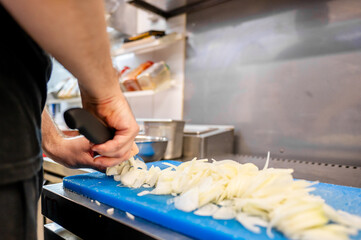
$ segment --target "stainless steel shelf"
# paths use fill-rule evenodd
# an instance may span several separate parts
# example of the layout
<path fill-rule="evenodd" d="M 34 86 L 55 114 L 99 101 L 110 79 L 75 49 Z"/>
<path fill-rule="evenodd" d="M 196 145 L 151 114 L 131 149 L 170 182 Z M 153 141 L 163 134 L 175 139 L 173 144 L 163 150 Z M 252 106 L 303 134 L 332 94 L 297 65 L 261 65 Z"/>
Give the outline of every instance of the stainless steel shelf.
<path fill-rule="evenodd" d="M 198 11 L 202 9 L 214 6 L 231 0 L 188 0 L 184 1 L 170 0 L 161 0 L 163 1 L 155 0 L 131 0 L 127 2 L 137 7 L 154 13 L 167 19 L 181 14 L 186 13 Z"/>
<path fill-rule="evenodd" d="M 155 39 L 156 38 L 148 38 L 128 43 L 126 43 L 117 48 L 113 48 L 111 53 L 113 57 L 116 57 L 121 55 L 130 54 L 141 54 L 150 52 L 168 47 L 175 43 L 179 41 L 185 40 L 185 36 L 183 34 L 177 33 L 172 33 L 163 37 Z"/>

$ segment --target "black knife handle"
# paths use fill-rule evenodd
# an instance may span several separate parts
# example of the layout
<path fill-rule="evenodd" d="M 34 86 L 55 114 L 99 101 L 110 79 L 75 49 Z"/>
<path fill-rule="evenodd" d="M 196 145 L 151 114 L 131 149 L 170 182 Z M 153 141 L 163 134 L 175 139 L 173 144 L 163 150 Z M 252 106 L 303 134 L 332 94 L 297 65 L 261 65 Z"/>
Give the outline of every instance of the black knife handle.
<path fill-rule="evenodd" d="M 81 108 L 71 108 L 64 112 L 64 118 L 65 122 L 69 128 L 73 129 L 77 129 L 83 135 L 91 142 L 95 144 L 101 144 L 109 140 L 113 139 L 115 132 L 115 130 L 107 127 L 100 122 L 96 117 L 89 112 Z"/>

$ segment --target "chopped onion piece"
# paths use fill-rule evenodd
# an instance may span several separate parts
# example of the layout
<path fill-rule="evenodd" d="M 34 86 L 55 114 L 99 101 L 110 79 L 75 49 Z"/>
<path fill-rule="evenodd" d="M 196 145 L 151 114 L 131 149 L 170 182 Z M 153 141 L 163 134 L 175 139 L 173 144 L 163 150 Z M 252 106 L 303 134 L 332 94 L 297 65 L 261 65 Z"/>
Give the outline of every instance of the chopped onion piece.
<path fill-rule="evenodd" d="M 268 168 L 270 157 L 270 153 L 268 150 L 266 162 L 263 169 L 264 170 Z"/>
<path fill-rule="evenodd" d="M 117 175 L 118 174 L 117 169 L 118 166 L 114 166 L 112 167 L 108 167 L 106 170 L 106 175 L 108 176 Z"/>
<path fill-rule="evenodd" d="M 222 207 L 218 209 L 217 209 L 213 215 L 211 216 L 215 219 L 218 219 L 227 220 L 235 218 L 236 215 L 234 211 L 231 207 Z"/>
<path fill-rule="evenodd" d="M 201 216 L 211 216 L 220 208 L 217 205 L 210 203 L 208 204 L 207 204 L 203 206 L 194 212 L 194 214 Z"/>
<path fill-rule="evenodd" d="M 146 190 L 144 191 L 143 191 L 137 194 L 137 196 L 142 196 L 146 195 L 150 193 L 151 192 Z"/>
<path fill-rule="evenodd" d="M 241 223 L 244 227 L 251 231 L 255 233 L 260 233 L 260 228 L 257 226 L 267 227 L 268 225 L 268 223 L 264 220 L 258 217 L 247 215 L 249 214 L 242 213 L 238 213 L 236 216 L 236 220 Z"/>
<path fill-rule="evenodd" d="M 198 208 L 199 191 L 197 187 L 195 187 L 182 194 L 181 195 L 174 198 L 175 207 L 180 210 L 187 212 L 193 211 L 194 210 Z"/>
<path fill-rule="evenodd" d="M 130 214 L 129 212 L 125 212 L 127 217 L 132 220 L 136 219 L 135 218 L 134 215 Z"/>
<path fill-rule="evenodd" d="M 109 215 L 113 215 L 114 213 L 114 208 L 110 208 L 106 210 L 108 211 L 107 212 Z"/>

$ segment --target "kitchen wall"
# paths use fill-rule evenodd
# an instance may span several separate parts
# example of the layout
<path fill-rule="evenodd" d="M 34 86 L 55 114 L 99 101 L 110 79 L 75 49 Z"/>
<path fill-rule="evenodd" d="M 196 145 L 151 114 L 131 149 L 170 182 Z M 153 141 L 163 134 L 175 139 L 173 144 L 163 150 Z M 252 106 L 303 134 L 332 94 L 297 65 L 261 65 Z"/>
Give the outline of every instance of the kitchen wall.
<path fill-rule="evenodd" d="M 361 0 L 310 1 L 300 0 L 233 0 L 214 7 L 187 14 L 187 28 L 188 34 L 186 64 L 184 118 L 191 123 L 210 124 L 230 124 L 235 126 L 236 130 L 235 154 L 266 156 L 268 150 L 273 157 L 327 162 L 361 166 Z"/>

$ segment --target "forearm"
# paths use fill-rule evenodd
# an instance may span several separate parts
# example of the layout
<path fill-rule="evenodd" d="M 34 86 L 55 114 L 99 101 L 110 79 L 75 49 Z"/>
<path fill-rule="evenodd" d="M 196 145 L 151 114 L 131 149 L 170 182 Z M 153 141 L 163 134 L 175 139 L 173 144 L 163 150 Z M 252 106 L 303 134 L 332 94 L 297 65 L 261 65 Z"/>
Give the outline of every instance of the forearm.
<path fill-rule="evenodd" d="M 77 78 L 82 92 L 82 96 L 86 97 L 88 102 L 105 102 L 114 95 L 121 93 L 110 55 L 110 46 L 106 30 L 106 24 L 104 16 L 103 0 L 0 0 L 5 7 L 19 23 L 37 43 L 53 56 Z"/>
<path fill-rule="evenodd" d="M 58 128 L 49 113 L 46 107 L 43 111 L 42 116 L 42 123 L 41 127 L 42 139 L 42 148 L 45 154 L 50 157 L 54 154 L 51 153 L 58 147 L 59 142 L 63 139 L 64 135 Z"/>
<path fill-rule="evenodd" d="M 139 129 L 131 110 L 121 91 L 110 54 L 110 46 L 108 36 L 106 32 L 106 24 L 104 14 L 103 0 L 0 0 L 3 5 L 32 38 L 43 48 L 53 56 L 78 79 L 82 97 L 83 107 L 93 113 L 108 126 L 116 130 L 114 138 L 103 144 L 91 147 L 86 139 L 76 140 L 82 145 L 81 149 L 84 153 L 82 162 L 88 164 L 97 164 L 103 167 L 129 159 L 132 147 L 137 149 L 134 141 Z M 51 117 L 43 114 L 43 137 L 47 139 L 43 144 L 44 150 L 50 154 L 62 156 L 60 160 L 72 165 L 76 165 L 73 159 L 77 157 L 78 148 L 73 147 L 74 140 L 64 139 L 60 142 L 61 146 L 66 146 L 67 152 L 66 156 L 53 144 L 58 144 L 56 132 L 53 128 Z M 92 151 L 96 151 L 103 156 L 93 161 Z"/>

